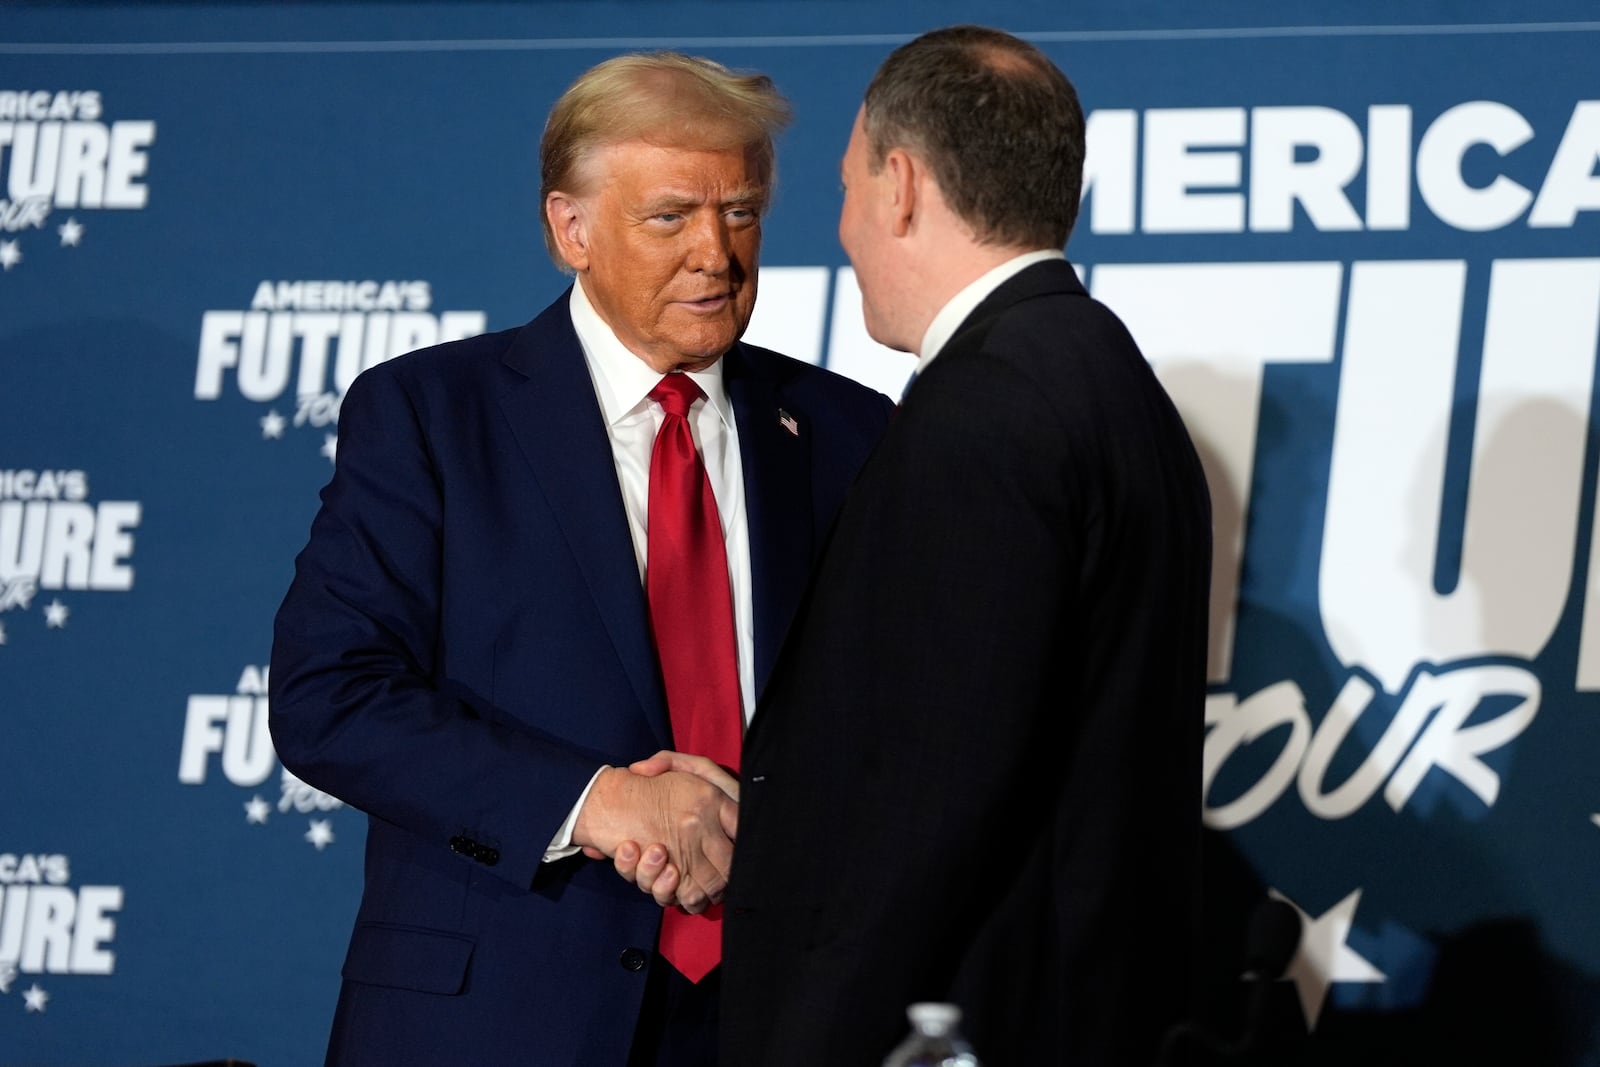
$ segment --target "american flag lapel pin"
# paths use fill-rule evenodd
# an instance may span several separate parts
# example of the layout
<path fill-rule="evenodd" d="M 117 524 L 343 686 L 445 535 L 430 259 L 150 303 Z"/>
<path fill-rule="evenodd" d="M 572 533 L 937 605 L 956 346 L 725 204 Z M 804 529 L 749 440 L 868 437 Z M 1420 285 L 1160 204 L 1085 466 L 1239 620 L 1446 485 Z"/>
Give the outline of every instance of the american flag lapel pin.
<path fill-rule="evenodd" d="M 791 434 L 797 437 L 799 436 L 798 424 L 796 419 L 782 408 L 778 408 L 778 420 L 781 426 Z"/>

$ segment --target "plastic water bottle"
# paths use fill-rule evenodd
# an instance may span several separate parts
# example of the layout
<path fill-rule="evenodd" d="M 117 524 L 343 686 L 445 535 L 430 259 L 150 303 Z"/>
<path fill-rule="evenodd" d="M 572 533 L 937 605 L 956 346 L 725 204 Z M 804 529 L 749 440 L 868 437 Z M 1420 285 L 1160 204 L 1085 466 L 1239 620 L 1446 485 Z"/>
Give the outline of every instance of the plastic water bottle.
<path fill-rule="evenodd" d="M 943 1003 L 916 1003 L 906 1009 L 913 1031 L 883 1060 L 883 1067 L 981 1067 L 978 1059 L 959 1031 L 961 1012 L 956 1005 Z"/>

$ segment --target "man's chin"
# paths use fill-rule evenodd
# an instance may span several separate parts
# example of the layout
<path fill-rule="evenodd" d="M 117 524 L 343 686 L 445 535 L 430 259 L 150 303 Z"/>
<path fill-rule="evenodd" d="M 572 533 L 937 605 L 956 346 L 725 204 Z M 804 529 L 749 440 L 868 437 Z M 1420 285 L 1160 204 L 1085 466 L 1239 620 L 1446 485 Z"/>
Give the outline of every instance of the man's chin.
<path fill-rule="evenodd" d="M 902 338 L 895 336 L 869 319 L 865 322 L 865 327 L 868 337 L 876 343 L 894 351 L 908 353 L 913 353 L 913 347 Z"/>
<path fill-rule="evenodd" d="M 674 369 L 695 371 L 704 369 L 716 363 L 733 345 L 736 339 L 730 337 L 726 342 L 710 345 L 699 345 L 680 347 L 677 352 Z"/>
<path fill-rule="evenodd" d="M 713 362 L 728 351 L 744 333 L 744 327 L 730 322 L 716 323 L 717 329 L 702 329 L 691 332 L 682 337 L 677 349 L 684 359 L 699 362 Z"/>

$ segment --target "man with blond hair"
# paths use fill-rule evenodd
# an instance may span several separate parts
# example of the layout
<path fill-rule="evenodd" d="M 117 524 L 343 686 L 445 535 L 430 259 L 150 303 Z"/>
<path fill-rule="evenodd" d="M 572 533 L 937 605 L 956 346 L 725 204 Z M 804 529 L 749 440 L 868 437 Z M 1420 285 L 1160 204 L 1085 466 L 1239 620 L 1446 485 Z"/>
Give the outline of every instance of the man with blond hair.
<path fill-rule="evenodd" d="M 360 375 L 343 402 L 337 465 L 276 623 L 271 676 L 272 735 L 286 768 L 369 814 L 366 876 L 327 1058 L 330 1064 L 647 1065 L 694 1067 L 715 1062 L 722 897 L 737 825 L 739 739 L 836 509 L 889 417 L 887 399 L 829 373 L 740 342 L 755 300 L 761 221 L 773 180 L 773 137 L 788 109 L 769 81 L 693 57 L 660 53 L 617 57 L 585 73 L 554 106 L 541 146 L 545 241 L 576 284 L 527 326 L 411 353 Z M 651 891 L 631 883 L 643 859 Z"/>

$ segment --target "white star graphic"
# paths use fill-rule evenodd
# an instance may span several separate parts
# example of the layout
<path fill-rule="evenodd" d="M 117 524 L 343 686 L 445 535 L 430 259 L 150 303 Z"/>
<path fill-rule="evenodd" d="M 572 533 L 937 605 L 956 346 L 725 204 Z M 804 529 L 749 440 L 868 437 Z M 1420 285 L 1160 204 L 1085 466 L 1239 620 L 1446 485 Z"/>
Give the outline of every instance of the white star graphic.
<path fill-rule="evenodd" d="M 286 425 L 286 419 L 274 410 L 270 410 L 268 414 L 260 419 L 263 439 L 281 439 Z"/>
<path fill-rule="evenodd" d="M 1276 890 L 1269 890 L 1270 895 L 1291 905 L 1301 916 L 1303 927 L 1299 947 L 1283 978 L 1294 982 L 1309 1031 L 1314 1031 L 1325 1003 L 1329 985 L 1336 982 L 1386 982 L 1386 976 L 1346 944 L 1362 889 L 1356 889 L 1322 915 L 1313 919 L 1295 903 Z"/>
<path fill-rule="evenodd" d="M 330 820 L 313 820 L 308 821 L 310 828 L 304 836 L 307 841 L 314 845 L 319 852 L 335 840 Z"/>
<path fill-rule="evenodd" d="M 6 633 L 3 624 L 0 624 L 0 646 L 6 645 Z"/>
<path fill-rule="evenodd" d="M 332 462 L 336 461 L 337 441 L 337 437 L 333 434 L 325 434 L 325 439 L 321 449 L 321 454 L 328 458 Z"/>
<path fill-rule="evenodd" d="M 1600 827 L 1600 814 L 1592 814 L 1590 817 L 1592 823 L 1598 827 Z M 0 632 L 0 643 L 3 643 L 3 632 Z"/>
<path fill-rule="evenodd" d="M 50 995 L 36 983 L 23 993 L 26 1011 L 44 1013 Z"/>
<path fill-rule="evenodd" d="M 44 607 L 47 628 L 64 628 L 71 610 L 57 598 Z"/>
<path fill-rule="evenodd" d="M 251 800 L 243 805 L 247 814 L 247 822 L 251 824 L 265 824 L 271 809 L 270 804 L 258 795 L 254 795 Z"/>
<path fill-rule="evenodd" d="M 0 241 L 0 268 L 8 271 L 23 259 L 17 240 L 10 241 Z"/>
<path fill-rule="evenodd" d="M 75 247 L 79 245 L 83 233 L 84 227 L 70 216 L 67 221 L 58 228 L 61 246 L 66 247 Z"/>
<path fill-rule="evenodd" d="M 0 995 L 9 994 L 13 982 L 17 976 L 18 972 L 16 965 L 12 962 L 6 962 L 0 961 Z"/>

